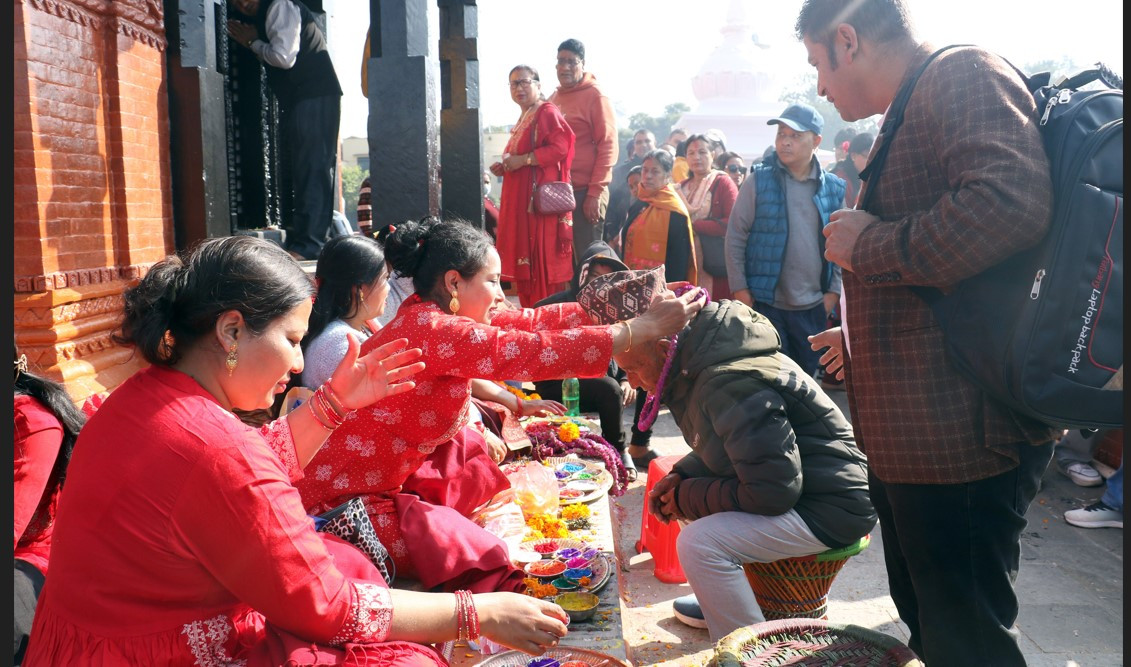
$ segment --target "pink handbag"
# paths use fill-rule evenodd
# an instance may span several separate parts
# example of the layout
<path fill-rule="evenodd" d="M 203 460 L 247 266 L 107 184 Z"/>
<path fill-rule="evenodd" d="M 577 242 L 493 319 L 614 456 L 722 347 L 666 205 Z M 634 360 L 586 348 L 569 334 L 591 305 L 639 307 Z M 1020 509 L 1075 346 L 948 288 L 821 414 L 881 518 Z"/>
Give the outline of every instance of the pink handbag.
<path fill-rule="evenodd" d="M 534 211 L 543 215 L 571 213 L 575 210 L 576 204 L 572 185 L 568 180 L 568 173 L 564 174 L 565 180 L 561 180 L 538 184 L 537 179 L 537 167 L 533 181 L 532 206 Z M 532 126 L 532 146 L 537 148 L 537 125 Z M 559 178 L 563 177 L 560 172 Z"/>
<path fill-rule="evenodd" d="M 554 181 L 535 186 L 533 198 L 535 210 L 540 214 L 561 214 L 574 211 L 576 204 L 572 186 L 569 182 L 559 181 Z"/>

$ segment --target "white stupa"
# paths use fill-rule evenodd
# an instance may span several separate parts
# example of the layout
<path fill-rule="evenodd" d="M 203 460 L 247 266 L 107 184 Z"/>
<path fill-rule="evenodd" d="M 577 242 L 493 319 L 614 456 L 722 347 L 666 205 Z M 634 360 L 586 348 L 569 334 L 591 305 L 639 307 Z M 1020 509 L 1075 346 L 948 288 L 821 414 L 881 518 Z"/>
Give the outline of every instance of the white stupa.
<path fill-rule="evenodd" d="M 691 134 L 702 133 L 713 127 L 724 132 L 726 148 L 742 155 L 748 163 L 754 158 L 761 157 L 765 149 L 774 142 L 777 127 L 765 123 L 780 114 L 788 104 L 780 100 L 785 82 L 777 72 L 781 71 L 781 59 L 793 56 L 778 52 L 771 46 L 760 41 L 747 17 L 746 8 L 749 3 L 742 0 L 731 0 L 725 25 L 720 30 L 724 38 L 706 60 L 692 80 L 692 90 L 699 103 L 696 108 L 681 117 L 677 124 Z"/>

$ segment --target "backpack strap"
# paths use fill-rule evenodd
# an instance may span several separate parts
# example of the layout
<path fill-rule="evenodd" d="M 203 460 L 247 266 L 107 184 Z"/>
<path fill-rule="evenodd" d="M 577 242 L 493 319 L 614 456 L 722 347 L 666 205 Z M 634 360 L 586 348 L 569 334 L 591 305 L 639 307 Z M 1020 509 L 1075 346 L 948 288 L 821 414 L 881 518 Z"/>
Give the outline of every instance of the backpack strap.
<path fill-rule="evenodd" d="M 856 206 L 856 210 L 866 210 L 872 199 L 873 186 L 885 163 L 892 142 L 897 131 L 903 122 L 905 109 L 919 79 L 933 61 L 945 51 L 955 48 L 973 46 L 968 44 L 953 44 L 941 48 L 932 53 L 914 73 L 899 89 L 888 111 L 884 117 L 879 136 L 882 140 L 868 164 L 860 173 L 863 189 Z M 909 288 L 934 308 L 937 302 L 943 295 L 941 291 L 935 288 L 919 286 Z"/>
<path fill-rule="evenodd" d="M 856 206 L 857 210 L 866 210 L 871 199 L 873 180 L 882 170 L 893 139 L 904 119 L 904 111 L 918 81 L 931 63 L 945 51 L 955 48 L 973 46 L 968 44 L 954 44 L 939 49 L 930 55 L 909 79 L 900 87 L 883 120 L 879 135 L 882 140 L 868 164 L 860 173 L 860 178 L 866 185 Z"/>

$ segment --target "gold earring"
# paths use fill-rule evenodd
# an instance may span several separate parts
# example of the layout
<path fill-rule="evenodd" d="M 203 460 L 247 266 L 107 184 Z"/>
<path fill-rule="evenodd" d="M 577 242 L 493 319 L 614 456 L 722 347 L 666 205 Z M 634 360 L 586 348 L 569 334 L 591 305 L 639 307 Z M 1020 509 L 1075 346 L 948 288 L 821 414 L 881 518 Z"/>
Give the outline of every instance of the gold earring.
<path fill-rule="evenodd" d="M 232 375 L 238 364 L 237 343 L 234 341 L 229 349 L 225 363 L 230 377 Z"/>
<path fill-rule="evenodd" d="M 453 288 L 452 292 L 451 299 L 449 303 L 449 310 L 454 314 L 458 313 L 460 307 L 460 303 L 458 299 L 458 290 Z"/>

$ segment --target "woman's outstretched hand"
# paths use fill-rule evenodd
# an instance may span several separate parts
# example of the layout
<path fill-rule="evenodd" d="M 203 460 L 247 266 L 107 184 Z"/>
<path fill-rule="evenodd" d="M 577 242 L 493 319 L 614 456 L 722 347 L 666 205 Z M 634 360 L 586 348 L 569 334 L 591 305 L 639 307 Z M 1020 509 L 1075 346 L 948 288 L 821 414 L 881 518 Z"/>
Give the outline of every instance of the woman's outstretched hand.
<path fill-rule="evenodd" d="M 564 415 L 566 411 L 566 407 L 562 403 L 551 400 L 525 400 L 520 403 L 522 410 L 522 414 L 518 416 L 537 416 L 547 413 L 555 415 Z"/>
<path fill-rule="evenodd" d="M 422 362 L 412 363 L 422 355 L 420 348 L 407 348 L 408 339 L 394 340 L 372 350 L 363 356 L 359 356 L 360 344 L 354 334 L 348 334 L 349 345 L 345 356 L 328 382 L 332 391 L 345 409 L 353 410 L 367 406 L 384 398 L 409 391 L 415 387 L 415 383 L 408 379 L 422 370 L 426 365 Z"/>
<path fill-rule="evenodd" d="M 479 618 L 482 635 L 504 646 L 534 655 L 541 655 L 548 649 L 555 647 L 567 633 L 568 615 L 557 604 L 517 593 L 503 592 L 475 594 L 474 601 Z"/>

